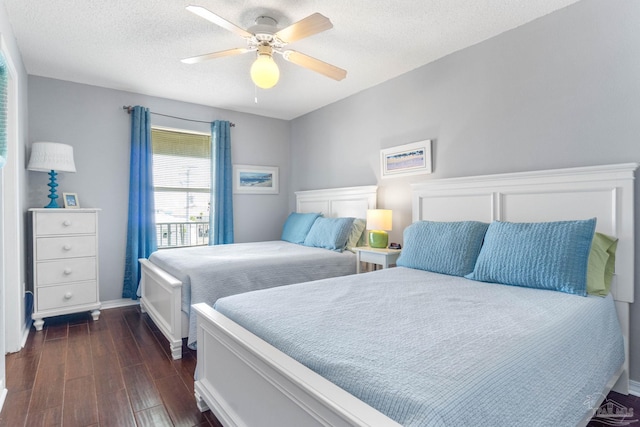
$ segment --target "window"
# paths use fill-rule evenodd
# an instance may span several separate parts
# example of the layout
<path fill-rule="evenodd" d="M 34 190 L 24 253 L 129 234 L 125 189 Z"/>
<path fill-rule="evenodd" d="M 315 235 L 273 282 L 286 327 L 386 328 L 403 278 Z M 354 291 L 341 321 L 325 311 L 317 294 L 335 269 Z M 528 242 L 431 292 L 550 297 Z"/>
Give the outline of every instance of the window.
<path fill-rule="evenodd" d="M 153 166 L 155 209 L 158 248 L 208 245 L 211 170 L 211 135 L 156 128 L 152 128 Z"/>

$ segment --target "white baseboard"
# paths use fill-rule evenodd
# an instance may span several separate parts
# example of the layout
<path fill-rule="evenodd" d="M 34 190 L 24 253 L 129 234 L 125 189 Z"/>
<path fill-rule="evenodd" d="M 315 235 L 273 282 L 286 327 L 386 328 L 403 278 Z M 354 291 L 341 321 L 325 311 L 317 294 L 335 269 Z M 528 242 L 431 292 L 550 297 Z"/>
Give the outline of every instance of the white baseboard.
<path fill-rule="evenodd" d="M 629 383 L 629 394 L 640 397 L 640 382 L 632 380 L 630 380 Z"/>
<path fill-rule="evenodd" d="M 32 321 L 29 321 L 24 325 L 21 343 L 21 349 L 25 347 L 26 343 L 30 330 L 32 323 Z"/>
<path fill-rule="evenodd" d="M 3 379 L 0 379 L 0 410 L 1 412 L 7 395 L 8 391 L 5 387 L 4 381 L 4 377 Z"/>
<path fill-rule="evenodd" d="M 7 354 L 9 353 L 13 353 L 21 351 L 25 346 L 27 341 L 32 323 L 31 319 L 30 321 L 29 321 L 23 325 L 22 326 L 22 334 L 19 348 L 15 349 L 7 349 Z"/>
<path fill-rule="evenodd" d="M 139 305 L 139 300 L 135 300 L 122 298 L 122 299 L 113 300 L 105 301 L 101 301 L 101 309 L 108 309 L 122 307 L 130 306 Z"/>

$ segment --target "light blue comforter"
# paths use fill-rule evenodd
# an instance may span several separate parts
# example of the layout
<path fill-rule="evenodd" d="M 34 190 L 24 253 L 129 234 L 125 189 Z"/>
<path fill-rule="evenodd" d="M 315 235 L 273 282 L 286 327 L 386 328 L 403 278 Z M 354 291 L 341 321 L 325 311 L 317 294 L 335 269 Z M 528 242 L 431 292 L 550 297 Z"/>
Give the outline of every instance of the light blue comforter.
<path fill-rule="evenodd" d="M 216 302 L 215 309 L 373 407 L 405 426 L 575 426 L 590 409 L 584 402 L 602 391 L 607 381 L 620 367 L 624 359 L 623 342 L 612 298 L 584 297 L 549 291 L 471 281 L 463 278 L 398 267 L 370 273 L 277 288 L 224 298 Z"/>
<path fill-rule="evenodd" d="M 308 247 L 283 241 L 269 241 L 172 249 L 157 251 L 150 256 L 149 260 L 182 282 L 182 309 L 189 317 L 189 331 L 188 346 L 195 349 L 196 337 L 196 316 L 190 313 L 190 305 L 202 302 L 212 304 L 219 298 L 240 293 L 277 286 L 328 278 L 356 273 L 356 256 L 350 252 L 341 253 L 319 248 Z"/>

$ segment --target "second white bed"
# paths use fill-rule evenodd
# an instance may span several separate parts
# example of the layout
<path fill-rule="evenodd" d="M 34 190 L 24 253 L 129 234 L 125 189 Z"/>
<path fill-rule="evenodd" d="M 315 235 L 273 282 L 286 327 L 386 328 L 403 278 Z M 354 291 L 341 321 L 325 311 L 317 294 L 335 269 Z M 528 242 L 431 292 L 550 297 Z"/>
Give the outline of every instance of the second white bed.
<path fill-rule="evenodd" d="M 181 309 L 189 318 L 188 345 L 193 348 L 196 342 L 196 317 L 190 315 L 190 305 L 201 302 L 212 304 L 219 298 L 255 290 L 352 274 L 356 272 L 356 255 L 349 251 L 337 252 L 321 248 L 309 247 L 284 241 L 269 241 L 212 246 L 174 249 L 155 252 L 148 260 L 182 282 Z"/>
<path fill-rule="evenodd" d="M 299 282 L 356 273 L 356 257 L 351 253 L 336 253 L 326 249 L 315 248 L 279 241 L 220 245 L 210 248 L 185 248 L 159 251 L 148 259 L 140 259 L 141 269 L 141 309 L 148 314 L 167 339 L 174 360 L 182 357 L 182 338 L 189 337 L 188 342 L 193 346 L 195 340 L 195 321 L 191 315 L 190 305 L 202 302 L 213 303 L 219 297 L 277 285 Z M 367 209 L 375 209 L 377 186 L 361 186 L 296 192 L 296 212 L 301 213 L 321 213 L 326 217 L 342 217 L 365 218 Z M 172 254 L 178 255 L 174 261 L 169 259 Z M 237 286 L 236 290 L 230 289 L 231 282 Z"/>

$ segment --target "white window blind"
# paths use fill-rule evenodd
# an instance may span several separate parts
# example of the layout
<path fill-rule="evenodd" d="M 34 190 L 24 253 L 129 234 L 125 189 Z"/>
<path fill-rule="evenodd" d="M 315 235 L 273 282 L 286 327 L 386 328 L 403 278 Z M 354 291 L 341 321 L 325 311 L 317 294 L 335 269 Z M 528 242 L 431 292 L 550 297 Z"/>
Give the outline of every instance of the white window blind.
<path fill-rule="evenodd" d="M 211 179 L 210 169 L 211 143 L 210 135 L 152 128 L 153 166 L 154 191 L 156 215 L 156 223 L 158 231 L 158 247 L 166 247 L 202 245 L 208 243 L 208 228 Z"/>

